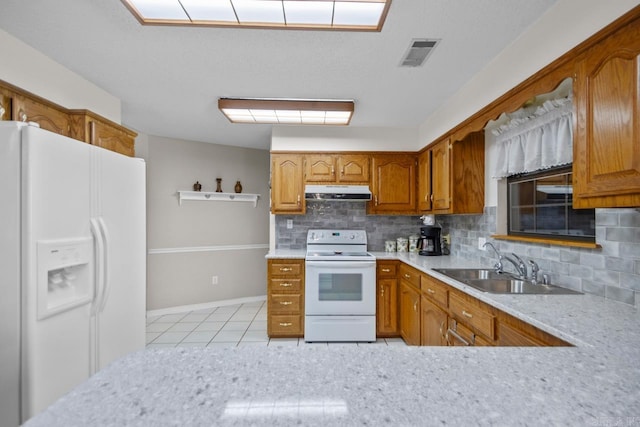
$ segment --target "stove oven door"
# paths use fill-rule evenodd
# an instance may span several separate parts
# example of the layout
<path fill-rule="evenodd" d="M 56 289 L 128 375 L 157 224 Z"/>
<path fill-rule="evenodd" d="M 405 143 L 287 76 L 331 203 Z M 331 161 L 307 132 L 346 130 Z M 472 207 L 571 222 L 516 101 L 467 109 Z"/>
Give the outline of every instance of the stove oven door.
<path fill-rule="evenodd" d="M 307 261 L 305 265 L 305 315 L 375 315 L 376 309 L 376 261 Z"/>

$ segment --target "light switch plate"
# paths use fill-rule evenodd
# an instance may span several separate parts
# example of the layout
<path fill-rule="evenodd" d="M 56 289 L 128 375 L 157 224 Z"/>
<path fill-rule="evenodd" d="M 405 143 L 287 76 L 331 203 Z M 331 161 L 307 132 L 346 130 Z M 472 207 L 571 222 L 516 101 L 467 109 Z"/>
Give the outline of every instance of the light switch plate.
<path fill-rule="evenodd" d="M 287 219 L 286 226 L 287 229 L 292 229 L 293 227 L 293 220 L 291 219 Z"/>

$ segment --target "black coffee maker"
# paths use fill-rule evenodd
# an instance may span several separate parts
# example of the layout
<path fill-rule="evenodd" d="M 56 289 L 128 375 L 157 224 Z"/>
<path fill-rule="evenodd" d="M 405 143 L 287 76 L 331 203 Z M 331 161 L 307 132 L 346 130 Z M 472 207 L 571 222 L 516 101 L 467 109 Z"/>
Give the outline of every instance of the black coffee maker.
<path fill-rule="evenodd" d="M 417 243 L 417 246 L 419 250 L 419 255 L 430 256 L 438 256 L 442 255 L 441 240 L 441 228 L 436 226 L 423 226 L 420 233 L 421 235 Z"/>

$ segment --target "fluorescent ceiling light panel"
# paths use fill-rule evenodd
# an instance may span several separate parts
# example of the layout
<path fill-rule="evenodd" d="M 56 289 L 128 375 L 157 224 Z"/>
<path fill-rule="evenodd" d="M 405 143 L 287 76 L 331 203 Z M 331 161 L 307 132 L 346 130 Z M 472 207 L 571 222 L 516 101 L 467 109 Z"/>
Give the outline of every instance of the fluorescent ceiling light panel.
<path fill-rule="evenodd" d="M 135 0 L 135 5 L 138 10 L 144 19 L 155 19 L 178 20 L 188 20 L 189 18 L 179 2 L 174 0 Z"/>
<path fill-rule="evenodd" d="M 304 2 L 296 1 L 284 1 L 283 3 L 287 24 L 325 25 L 329 26 L 332 24 L 333 16 L 333 2 L 329 1 L 308 1 Z"/>
<path fill-rule="evenodd" d="M 245 23 L 267 23 L 280 25 L 284 24 L 284 15 L 282 1 L 276 0 L 233 0 L 233 5 L 240 24 Z"/>
<path fill-rule="evenodd" d="M 120 0 L 142 24 L 155 25 L 186 25 L 283 29 L 308 29 L 374 31 L 381 31 L 392 0 Z"/>
<path fill-rule="evenodd" d="M 334 18 L 333 25 L 356 26 L 371 26 L 376 25 L 384 9 L 384 3 L 374 2 L 336 2 L 335 7 Z"/>
<path fill-rule="evenodd" d="M 230 0 L 215 1 L 209 0 L 180 0 L 181 4 L 188 12 L 192 21 L 236 21 L 236 16 Z"/>
<path fill-rule="evenodd" d="M 219 98 L 218 103 L 219 110 L 233 123 L 294 124 L 337 125 L 349 125 L 354 109 L 354 102 L 349 100 L 301 100 L 279 99 L 225 98 Z"/>

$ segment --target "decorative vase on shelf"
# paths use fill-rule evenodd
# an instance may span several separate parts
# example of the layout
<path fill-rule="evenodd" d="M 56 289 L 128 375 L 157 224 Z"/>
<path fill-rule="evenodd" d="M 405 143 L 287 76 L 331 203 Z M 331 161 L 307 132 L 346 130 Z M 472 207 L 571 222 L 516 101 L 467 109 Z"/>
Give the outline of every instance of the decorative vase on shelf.
<path fill-rule="evenodd" d="M 200 181 L 195 181 L 197 182 L 193 184 L 193 191 L 200 192 L 202 188 L 202 185 L 198 182 Z"/>
<path fill-rule="evenodd" d="M 241 193 L 242 191 L 242 186 L 240 181 L 238 180 L 236 183 L 234 189 L 236 194 L 237 193 Z"/>
<path fill-rule="evenodd" d="M 223 192 L 222 189 L 221 184 L 222 178 L 216 178 L 217 185 L 216 192 Z"/>

